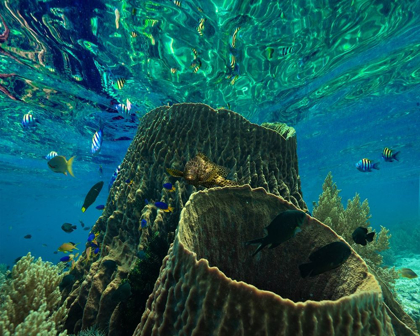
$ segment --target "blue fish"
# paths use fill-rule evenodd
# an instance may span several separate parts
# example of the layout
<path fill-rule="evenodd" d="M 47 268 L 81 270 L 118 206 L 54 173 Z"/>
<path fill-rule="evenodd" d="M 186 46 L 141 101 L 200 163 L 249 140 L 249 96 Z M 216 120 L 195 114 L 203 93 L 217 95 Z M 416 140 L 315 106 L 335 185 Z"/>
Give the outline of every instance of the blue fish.
<path fill-rule="evenodd" d="M 171 192 L 175 191 L 175 187 L 170 183 L 166 183 L 162 185 L 164 186 L 163 187 Z"/>
<path fill-rule="evenodd" d="M 60 259 L 61 262 L 66 262 L 70 261 L 71 257 L 69 256 L 65 256 L 61 258 Z"/>
<path fill-rule="evenodd" d="M 23 116 L 22 123 L 21 123 L 23 128 L 26 129 L 32 126 L 35 126 L 37 122 L 38 123 L 39 123 L 38 119 L 37 119 L 30 113 L 28 113 Z"/>
<path fill-rule="evenodd" d="M 173 207 L 167 206 L 169 205 L 164 202 L 155 202 L 154 204 L 157 208 L 165 211 L 166 212 L 171 212 L 173 211 Z"/>
<path fill-rule="evenodd" d="M 383 151 L 382 154 L 382 158 L 387 162 L 393 162 L 394 160 L 399 161 L 398 156 L 400 152 L 398 151 L 394 153 L 393 150 L 390 149 L 386 147 Z"/>
<path fill-rule="evenodd" d="M 130 185 L 134 182 L 130 179 L 128 179 L 124 181 L 126 182 L 126 183 Z"/>
<path fill-rule="evenodd" d="M 56 156 L 58 155 L 58 153 L 54 151 L 51 151 L 47 156 L 46 154 L 45 159 L 50 160 Z"/>
<path fill-rule="evenodd" d="M 147 226 L 147 221 L 144 219 L 142 219 L 141 222 L 141 229 L 148 227 Z"/>
<path fill-rule="evenodd" d="M 102 147 L 103 137 L 103 127 L 101 124 L 101 127 L 99 131 L 96 131 L 92 138 L 92 140 L 91 153 L 94 155 L 99 153 Z"/>
<path fill-rule="evenodd" d="M 88 237 L 87 242 L 92 242 L 95 238 L 95 234 L 94 233 L 90 233 Z"/>
<path fill-rule="evenodd" d="M 149 203 L 149 202 L 146 198 L 145 200 L 145 204 L 148 205 Z"/>
<path fill-rule="evenodd" d="M 94 251 L 94 254 L 98 254 L 100 249 L 99 248 L 98 246 Z"/>
<path fill-rule="evenodd" d="M 103 210 L 105 207 L 105 205 L 98 205 L 97 207 L 96 205 L 96 209 L 101 210 Z"/>
<path fill-rule="evenodd" d="M 99 246 L 95 243 L 92 241 L 90 242 L 90 246 L 94 248 L 98 248 Z"/>
<path fill-rule="evenodd" d="M 109 191 L 112 185 L 115 181 L 121 169 L 121 165 L 119 165 L 114 172 L 112 176 L 108 186 L 109 189 Z"/>
<path fill-rule="evenodd" d="M 379 170 L 379 163 L 374 163 L 370 160 L 365 158 L 363 159 L 362 159 L 356 163 L 356 167 L 359 171 L 364 172 L 372 172 L 372 168 L 373 169 Z"/>

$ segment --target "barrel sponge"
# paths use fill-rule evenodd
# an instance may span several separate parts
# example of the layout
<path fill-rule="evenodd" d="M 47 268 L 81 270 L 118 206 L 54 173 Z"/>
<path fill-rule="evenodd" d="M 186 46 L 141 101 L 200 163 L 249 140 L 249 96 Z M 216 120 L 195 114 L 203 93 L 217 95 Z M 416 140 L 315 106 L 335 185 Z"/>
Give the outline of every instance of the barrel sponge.
<path fill-rule="evenodd" d="M 158 280 L 147 303 L 145 311 L 134 335 L 242 335 L 339 336 L 395 335 L 390 319 L 384 308 L 380 286 L 368 271 L 365 263 L 353 250 L 348 260 L 340 267 L 315 277 L 302 279 L 299 274 L 298 265 L 307 261 L 309 254 L 319 247 L 334 241 L 342 240 L 331 229 L 310 216 L 305 219 L 303 230 L 290 240 L 273 249 L 265 249 L 255 256 L 250 257 L 255 247 L 244 245 L 245 241 L 263 236 L 263 230 L 277 214 L 288 209 L 296 209 L 292 204 L 260 188 L 253 189 L 249 186 L 208 189 L 194 193 L 182 211 L 174 242 L 164 260 Z"/>

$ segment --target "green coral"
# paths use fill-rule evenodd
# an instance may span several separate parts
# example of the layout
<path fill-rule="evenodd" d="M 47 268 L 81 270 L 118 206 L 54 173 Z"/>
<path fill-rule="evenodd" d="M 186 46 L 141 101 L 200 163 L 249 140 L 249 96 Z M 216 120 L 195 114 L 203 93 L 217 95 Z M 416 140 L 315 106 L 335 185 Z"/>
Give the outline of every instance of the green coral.
<path fill-rule="evenodd" d="M 0 335 L 5 336 L 44 336 L 57 335 L 62 336 L 67 335 L 67 332 L 61 332 L 67 313 L 67 309 L 65 304 L 61 305 L 61 295 L 58 286 L 63 277 L 58 267 L 48 262 L 43 262 L 41 258 L 35 261 L 29 252 L 15 264 L 10 275 L 3 284 L 0 289 L 0 295 L 2 298 L 0 306 Z"/>
<path fill-rule="evenodd" d="M 376 234 L 374 240 L 365 246 L 358 245 L 353 242 L 352 234 L 356 228 L 361 227 L 367 228 L 372 231 L 369 219 L 371 218 L 369 205 L 367 199 L 360 203 L 360 197 L 357 193 L 352 200 L 348 200 L 346 210 L 342 204 L 342 199 L 339 195 L 340 191 L 337 186 L 333 181 L 331 171 L 327 176 L 322 187 L 324 192 L 319 196 L 318 204 L 314 202 L 313 216 L 325 224 L 329 226 L 338 234 L 342 236 L 365 261 L 368 265 L 392 291 L 395 296 L 394 284 L 398 274 L 394 268 L 382 268 L 383 257 L 380 253 L 389 249 L 390 247 L 389 241 L 391 237 L 389 230 L 382 226 L 380 232 Z"/>

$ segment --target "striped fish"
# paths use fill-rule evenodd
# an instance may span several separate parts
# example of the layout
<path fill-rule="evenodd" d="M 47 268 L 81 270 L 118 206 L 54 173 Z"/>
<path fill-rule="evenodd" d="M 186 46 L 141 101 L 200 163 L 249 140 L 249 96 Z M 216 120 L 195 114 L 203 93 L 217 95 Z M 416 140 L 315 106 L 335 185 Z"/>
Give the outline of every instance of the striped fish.
<path fill-rule="evenodd" d="M 115 84 L 113 85 L 115 89 L 117 89 L 121 90 L 124 86 L 126 82 L 126 80 L 127 79 L 119 77 L 121 78 L 117 78 L 116 82 L 112 84 Z"/>
<path fill-rule="evenodd" d="M 394 153 L 393 150 L 390 149 L 386 147 L 383 151 L 382 154 L 382 158 L 387 162 L 393 162 L 394 160 L 399 161 L 398 156 L 400 152 L 398 151 Z"/>
<path fill-rule="evenodd" d="M 35 124 L 40 122 L 35 118 L 34 117 L 31 113 L 28 113 L 24 115 L 21 123 L 24 129 L 37 125 Z"/>
<path fill-rule="evenodd" d="M 111 178 L 109 183 L 108 187 L 109 191 L 111 187 L 115 181 L 121 169 L 121 165 L 119 165 L 114 172 Z"/>
<path fill-rule="evenodd" d="M 100 130 L 95 132 L 92 138 L 91 154 L 92 153 L 94 155 L 99 153 L 101 149 L 103 140 L 103 128 L 102 126 Z"/>
<path fill-rule="evenodd" d="M 50 160 L 54 157 L 58 155 L 57 152 L 53 151 L 51 151 L 47 156 L 46 154 L 45 159 Z"/>
<path fill-rule="evenodd" d="M 231 69 L 234 70 L 235 68 L 236 61 L 236 57 L 232 54 L 230 54 L 229 57 L 229 61 Z"/>
<path fill-rule="evenodd" d="M 173 2 L 176 6 L 181 7 L 181 1 L 177 0 L 174 0 Z"/>
<path fill-rule="evenodd" d="M 373 163 L 371 160 L 364 158 L 362 159 L 356 163 L 356 167 L 359 171 L 364 172 L 372 172 L 372 168 L 373 169 L 379 170 L 379 163 Z"/>
<path fill-rule="evenodd" d="M 199 22 L 199 24 L 197 28 L 197 30 L 200 36 L 203 36 L 204 24 L 204 23 L 206 20 L 205 18 L 201 18 Z"/>
<path fill-rule="evenodd" d="M 238 33 L 241 28 L 242 27 L 237 27 L 234 32 L 231 39 L 231 47 L 234 48 L 235 48 L 236 44 L 237 33 Z"/>
<path fill-rule="evenodd" d="M 280 54 L 283 56 L 285 56 L 293 52 L 293 47 L 284 47 L 283 49 L 282 47 Z"/>

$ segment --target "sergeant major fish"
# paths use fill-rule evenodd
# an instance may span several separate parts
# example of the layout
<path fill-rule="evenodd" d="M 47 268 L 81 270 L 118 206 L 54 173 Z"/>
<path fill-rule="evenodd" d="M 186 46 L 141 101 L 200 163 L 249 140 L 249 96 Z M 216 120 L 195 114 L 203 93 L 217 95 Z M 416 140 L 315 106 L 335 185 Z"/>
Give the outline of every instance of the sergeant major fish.
<path fill-rule="evenodd" d="M 103 140 L 103 126 L 101 123 L 100 130 L 95 132 L 92 138 L 91 152 L 93 155 L 97 154 L 101 151 Z"/>
<path fill-rule="evenodd" d="M 383 151 L 382 154 L 382 158 L 387 162 L 393 162 L 394 160 L 399 161 L 398 156 L 400 152 L 399 151 L 395 152 L 392 150 L 386 147 Z"/>
<path fill-rule="evenodd" d="M 356 163 L 356 167 L 359 171 L 364 172 L 372 172 L 372 168 L 373 169 L 379 170 L 379 163 L 373 163 L 371 160 L 364 158 L 362 159 Z"/>
<path fill-rule="evenodd" d="M 40 123 L 39 120 L 34 117 L 31 112 L 30 113 L 24 114 L 21 125 L 24 129 L 28 129 L 28 128 L 36 125 L 36 123 Z"/>
<path fill-rule="evenodd" d="M 183 171 L 178 170 L 169 168 L 166 169 L 168 173 L 172 176 L 177 177 L 183 177 L 187 183 L 196 187 L 201 186 L 208 188 L 219 186 L 230 186 L 237 185 L 237 183 L 233 181 L 225 179 L 229 172 L 227 168 L 218 165 L 212 162 L 202 153 L 198 153 L 195 157 L 188 161 L 185 166 Z"/>
<path fill-rule="evenodd" d="M 56 156 L 58 156 L 57 152 L 53 151 L 52 151 L 44 157 L 46 158 L 44 159 L 50 160 Z"/>

